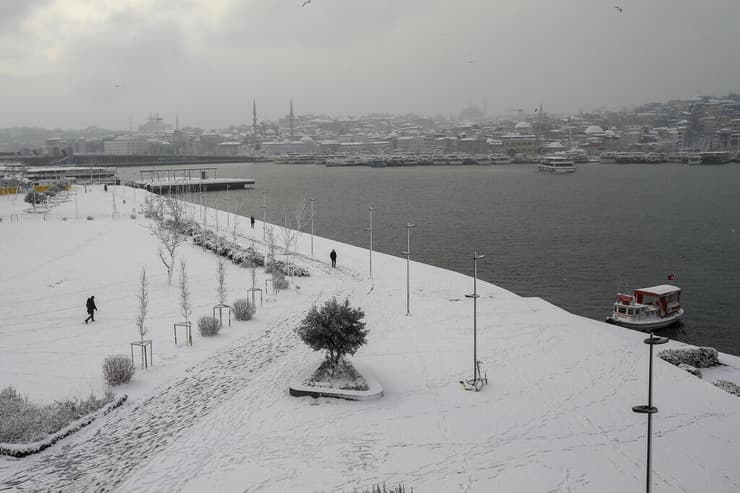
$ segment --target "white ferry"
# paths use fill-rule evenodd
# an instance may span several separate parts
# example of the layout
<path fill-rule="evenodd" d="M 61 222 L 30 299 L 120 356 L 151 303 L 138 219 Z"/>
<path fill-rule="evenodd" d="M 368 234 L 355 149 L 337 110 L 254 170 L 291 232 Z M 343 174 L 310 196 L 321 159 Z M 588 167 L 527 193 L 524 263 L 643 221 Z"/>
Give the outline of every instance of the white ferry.
<path fill-rule="evenodd" d="M 638 289 L 632 295 L 619 292 L 613 305 L 613 313 L 606 318 L 607 322 L 631 328 L 650 331 L 668 326 L 679 321 L 685 312 L 680 305 L 680 288 L 670 285 L 659 285 L 653 287 Z"/>
<path fill-rule="evenodd" d="M 572 173 L 576 170 L 574 161 L 566 156 L 546 156 L 542 158 L 538 167 L 539 171 L 554 173 Z"/>

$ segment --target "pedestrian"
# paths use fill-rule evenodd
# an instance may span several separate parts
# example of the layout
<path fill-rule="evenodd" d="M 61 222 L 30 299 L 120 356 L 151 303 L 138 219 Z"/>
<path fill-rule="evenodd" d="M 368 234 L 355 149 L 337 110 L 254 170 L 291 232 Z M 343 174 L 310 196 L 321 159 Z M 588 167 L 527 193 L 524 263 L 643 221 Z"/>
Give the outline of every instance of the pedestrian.
<path fill-rule="evenodd" d="M 255 222 L 255 218 L 254 216 L 250 216 L 250 219 L 251 229 L 254 229 Z"/>
<path fill-rule="evenodd" d="M 97 309 L 96 305 L 95 304 L 94 296 L 90 296 L 86 301 L 86 306 L 87 312 L 89 316 L 85 319 L 85 321 L 86 325 L 91 319 L 94 323 L 94 313 Z"/>
<path fill-rule="evenodd" d="M 104 191 L 107 192 L 108 190 L 107 184 L 104 184 Z"/>
<path fill-rule="evenodd" d="M 333 268 L 337 267 L 336 266 L 337 253 L 336 252 L 333 248 L 332 251 L 330 253 L 330 257 L 332 265 Z"/>

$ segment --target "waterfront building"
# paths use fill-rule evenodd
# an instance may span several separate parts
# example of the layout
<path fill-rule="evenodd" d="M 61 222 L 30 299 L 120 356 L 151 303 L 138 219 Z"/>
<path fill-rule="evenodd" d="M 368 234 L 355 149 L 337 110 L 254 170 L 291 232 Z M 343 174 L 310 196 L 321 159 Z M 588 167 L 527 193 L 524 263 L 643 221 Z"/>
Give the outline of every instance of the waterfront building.
<path fill-rule="evenodd" d="M 104 141 L 104 153 L 112 155 L 147 155 L 147 140 L 139 137 L 119 136 L 112 140 L 108 140 Z"/>

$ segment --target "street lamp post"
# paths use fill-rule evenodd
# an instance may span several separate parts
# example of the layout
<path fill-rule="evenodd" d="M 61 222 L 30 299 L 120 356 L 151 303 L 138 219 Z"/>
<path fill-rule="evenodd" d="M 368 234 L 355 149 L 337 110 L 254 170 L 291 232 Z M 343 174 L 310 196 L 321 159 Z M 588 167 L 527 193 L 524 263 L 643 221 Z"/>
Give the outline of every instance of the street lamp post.
<path fill-rule="evenodd" d="M 227 183 L 226 188 L 226 206 L 227 226 L 227 233 L 230 229 L 230 217 L 229 219 L 230 211 L 229 190 L 229 186 Z"/>
<path fill-rule="evenodd" d="M 264 190 L 262 193 L 263 203 L 261 207 L 263 211 L 263 241 L 267 240 L 266 239 L 266 212 L 267 208 L 266 203 L 266 193 Z"/>
<path fill-rule="evenodd" d="M 369 231 L 369 239 L 370 243 L 369 252 L 369 275 L 372 279 L 372 262 L 373 240 L 373 214 L 376 209 L 374 206 L 368 208 L 370 216 L 370 224 L 369 228 L 365 228 L 365 231 Z"/>
<path fill-rule="evenodd" d="M 473 320 L 474 324 L 473 351 L 473 378 L 467 382 L 462 382 L 466 390 L 472 390 L 479 391 L 487 379 L 481 376 L 480 373 L 477 357 L 477 300 L 480 296 L 477 292 L 477 262 L 485 257 L 485 255 L 479 255 L 475 250 L 473 256 L 474 270 L 473 285 L 474 289 L 472 294 L 466 294 L 465 297 L 473 299 L 474 311 L 474 315 Z"/>
<path fill-rule="evenodd" d="M 406 297 L 407 304 L 406 316 L 410 315 L 410 257 L 411 253 L 410 246 L 410 231 L 415 225 L 408 222 L 406 226 L 407 232 L 407 249 L 401 253 L 406 255 L 406 268 Z"/>
<path fill-rule="evenodd" d="M 311 232 L 310 249 L 312 258 L 314 255 L 314 205 L 315 197 L 314 199 L 313 197 L 309 199 L 310 203 L 310 208 Z"/>
<path fill-rule="evenodd" d="M 650 493 L 651 489 L 651 454 L 652 415 L 658 413 L 658 409 L 652 405 L 652 389 L 653 357 L 653 346 L 668 343 L 668 338 L 662 337 L 655 337 L 651 330 L 650 337 L 644 340 L 644 343 L 649 345 L 650 349 L 649 354 L 649 370 L 648 393 L 648 404 L 635 406 L 632 407 L 633 412 L 641 414 L 647 414 L 648 418 L 647 436 L 646 481 L 646 493 Z"/>

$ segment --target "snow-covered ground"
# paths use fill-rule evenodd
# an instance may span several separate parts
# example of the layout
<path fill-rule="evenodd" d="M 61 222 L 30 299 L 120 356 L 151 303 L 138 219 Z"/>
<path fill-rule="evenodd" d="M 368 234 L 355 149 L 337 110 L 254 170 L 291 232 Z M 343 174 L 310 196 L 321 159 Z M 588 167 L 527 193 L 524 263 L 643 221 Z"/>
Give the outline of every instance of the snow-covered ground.
<path fill-rule="evenodd" d="M 235 322 L 213 338 L 202 338 L 195 329 L 193 347 L 174 344 L 172 323 L 179 321 L 176 280 L 170 288 L 143 215 L 130 220 L 130 210 L 142 202 L 145 192 L 123 187 L 94 187 L 87 193 L 77 188 L 77 214 L 73 197 L 44 216 L 20 212 L 20 223 L 10 222 L 12 198 L 0 196 L 0 321 L 0 386 L 11 385 L 34 400 L 43 401 L 103 391 L 101 364 L 105 355 L 130 352 L 129 342 L 136 340 L 136 294 L 141 267 L 150 275 L 150 335 L 154 348 L 154 368 L 138 370 L 132 383 L 117 389 L 131 397 L 122 407 L 37 455 L 22 459 L 0 458 L 0 491 L 354 491 L 378 482 L 402 483 L 418 492 L 487 491 L 557 492 L 576 491 L 620 492 L 644 489 L 646 416 L 632 413 L 631 406 L 646 403 L 648 351 L 643 334 L 572 315 L 538 298 L 523 298 L 488 283 L 478 283 L 478 355 L 488 368 L 488 385 L 479 393 L 463 391 L 459 382 L 472 374 L 472 302 L 463 296 L 473 290 L 471 277 L 413 262 L 411 269 L 411 316 L 405 316 L 405 260 L 373 252 L 373 279 L 368 278 L 368 251 L 319 237 L 314 238 L 315 259 L 310 259 L 309 235 L 299 237 L 300 263 L 312 272 L 278 295 L 267 296 L 252 322 Z M 711 385 L 707 370 L 703 381 L 656 358 L 654 402 L 661 412 L 654 416 L 653 491 L 728 492 L 740 490 L 740 399 Z M 382 382 L 384 397 L 369 402 L 289 397 L 288 384 L 318 363 L 321 357 L 299 342 L 293 330 L 310 306 L 336 295 L 365 310 L 369 342 L 353 359 Z M 189 243 L 178 252 L 187 258 L 196 317 L 208 314 L 216 301 L 216 256 Z M 250 271 L 228 263 L 226 281 L 231 299 L 244 295 L 251 282 Z M 740 358 L 720 355 L 726 366 L 712 371 L 739 384 Z M 245 247 L 252 237 L 263 250 L 261 222 L 252 231 L 246 219 L 239 220 Z M 96 295 L 96 322 L 84 325 L 86 297 Z M 112 190 L 116 191 L 120 220 L 112 217 Z M 338 251 L 338 270 L 329 266 L 328 251 Z M 264 273 L 258 268 L 257 285 L 264 287 Z M 220 213 L 219 226 L 225 230 L 226 213 Z M 15 210 L 26 209 L 19 196 Z"/>

